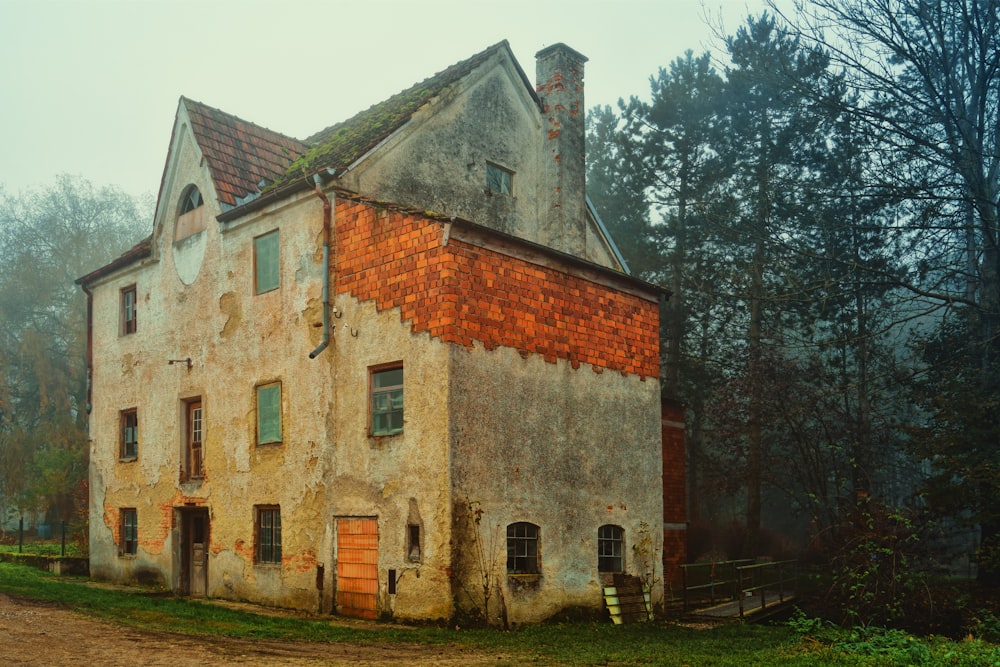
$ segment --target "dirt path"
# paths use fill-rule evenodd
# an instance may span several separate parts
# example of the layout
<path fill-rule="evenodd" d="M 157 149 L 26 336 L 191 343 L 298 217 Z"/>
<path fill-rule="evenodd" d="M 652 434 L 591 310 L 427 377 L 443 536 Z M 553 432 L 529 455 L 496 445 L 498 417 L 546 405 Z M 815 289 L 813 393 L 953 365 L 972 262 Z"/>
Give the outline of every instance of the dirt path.
<path fill-rule="evenodd" d="M 417 644 L 394 644 L 387 646 L 365 646 L 343 643 L 278 642 L 210 637 L 198 638 L 168 633 L 143 631 L 122 627 L 63 609 L 56 604 L 13 598 L 0 593 L 0 665 L 99 665 L 111 667 L 159 666 L 180 667 L 210 664 L 253 666 L 367 665 L 381 667 L 409 664 L 438 667 L 491 665 L 495 667 L 518 664 L 518 656 L 479 652 L 451 646 L 429 646 Z"/>

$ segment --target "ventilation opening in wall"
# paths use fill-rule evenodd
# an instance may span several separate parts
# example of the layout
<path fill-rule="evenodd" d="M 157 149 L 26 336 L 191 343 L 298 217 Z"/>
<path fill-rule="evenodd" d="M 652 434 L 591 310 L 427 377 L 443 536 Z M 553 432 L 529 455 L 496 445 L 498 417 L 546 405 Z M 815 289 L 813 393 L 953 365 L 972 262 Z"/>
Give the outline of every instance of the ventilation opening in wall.
<path fill-rule="evenodd" d="M 388 595 L 396 595 L 396 569 L 388 569 Z"/>
<path fill-rule="evenodd" d="M 420 525 L 410 524 L 408 526 L 408 557 L 410 561 L 420 561 L 421 557 L 420 536 Z"/>

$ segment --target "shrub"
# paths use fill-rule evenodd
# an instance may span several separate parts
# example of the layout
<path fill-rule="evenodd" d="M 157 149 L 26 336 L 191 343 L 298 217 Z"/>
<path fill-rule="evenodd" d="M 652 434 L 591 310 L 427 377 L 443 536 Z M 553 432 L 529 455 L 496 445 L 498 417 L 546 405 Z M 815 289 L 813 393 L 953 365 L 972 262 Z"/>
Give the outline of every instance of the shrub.
<path fill-rule="evenodd" d="M 909 612 L 920 612 L 922 616 L 932 606 L 925 574 L 919 567 L 924 551 L 921 538 L 921 530 L 903 511 L 890 509 L 863 499 L 847 526 L 841 532 L 843 546 L 831 559 L 832 581 L 827 594 L 827 603 L 839 610 L 841 623 L 849 627 L 891 626 L 901 621 Z"/>

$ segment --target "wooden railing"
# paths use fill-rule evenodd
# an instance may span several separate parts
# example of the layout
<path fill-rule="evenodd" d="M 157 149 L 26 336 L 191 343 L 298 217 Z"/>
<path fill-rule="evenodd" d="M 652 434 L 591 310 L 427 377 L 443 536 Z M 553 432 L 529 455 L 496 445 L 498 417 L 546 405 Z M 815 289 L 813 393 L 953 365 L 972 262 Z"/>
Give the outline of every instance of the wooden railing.
<path fill-rule="evenodd" d="M 718 601 L 735 599 L 739 585 L 738 567 L 753 564 L 753 559 L 734 560 L 681 564 L 684 589 L 684 611 L 688 611 L 695 600 L 704 600 L 707 593 L 710 604 L 714 605 Z"/>
<path fill-rule="evenodd" d="M 794 560 L 772 561 L 739 566 L 736 568 L 738 584 L 739 616 L 743 619 L 746 609 L 746 602 L 751 599 L 755 603 L 759 597 L 759 608 L 764 609 L 767 604 L 767 594 L 777 592 L 777 604 L 785 601 L 786 594 L 794 592 L 794 584 L 798 575 L 798 561 Z"/>
<path fill-rule="evenodd" d="M 762 610 L 769 604 L 782 603 L 794 590 L 794 583 L 798 574 L 797 560 L 757 562 L 750 559 L 685 564 L 681 565 L 684 585 L 684 612 L 688 611 L 697 603 L 708 602 L 712 607 L 718 603 L 736 601 L 738 604 L 732 613 L 738 612 L 740 618 L 758 606 Z"/>

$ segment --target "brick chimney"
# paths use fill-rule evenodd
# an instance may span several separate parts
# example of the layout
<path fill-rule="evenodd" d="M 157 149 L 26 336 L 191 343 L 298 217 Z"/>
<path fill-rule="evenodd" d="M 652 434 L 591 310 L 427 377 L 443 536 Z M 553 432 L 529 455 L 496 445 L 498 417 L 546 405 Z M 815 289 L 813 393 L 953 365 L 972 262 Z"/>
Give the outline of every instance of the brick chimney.
<path fill-rule="evenodd" d="M 584 64 L 588 58 L 559 42 L 536 53 L 536 91 L 543 105 L 541 171 L 542 179 L 539 195 L 539 242 L 561 251 L 582 257 L 586 257 L 585 143 Z"/>

